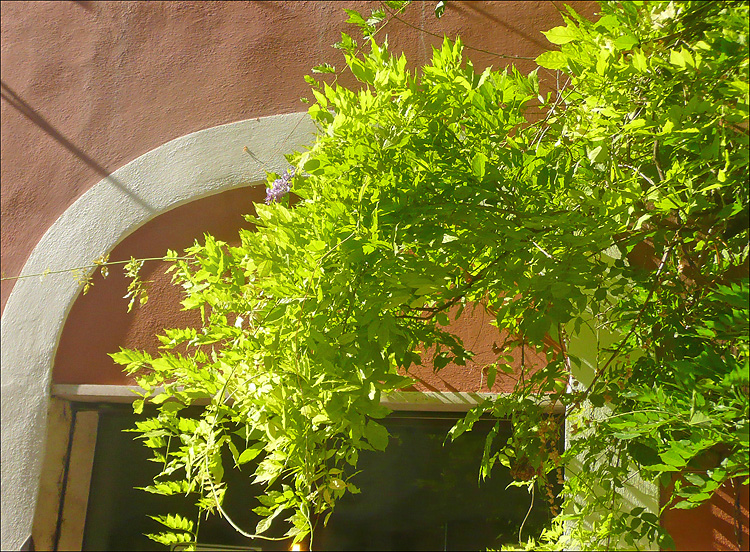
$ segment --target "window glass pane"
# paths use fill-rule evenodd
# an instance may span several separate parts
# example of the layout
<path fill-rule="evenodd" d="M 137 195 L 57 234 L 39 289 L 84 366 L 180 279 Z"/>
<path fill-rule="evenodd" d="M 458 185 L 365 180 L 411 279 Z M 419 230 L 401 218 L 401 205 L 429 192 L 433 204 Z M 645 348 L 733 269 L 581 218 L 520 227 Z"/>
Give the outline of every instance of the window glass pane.
<path fill-rule="evenodd" d="M 519 527 L 529 508 L 530 498 L 525 488 L 506 488 L 511 479 L 507 469 L 497 465 L 492 478 L 478 485 L 478 472 L 485 436 L 494 422 L 480 419 L 473 431 L 462 435 L 454 444 L 444 438 L 460 413 L 410 413 L 398 412 L 383 421 L 393 437 L 385 453 L 362 451 L 358 468 L 364 470 L 351 481 L 363 491 L 357 495 L 347 494 L 339 503 L 327 526 L 316 529 L 314 547 L 318 550 L 478 550 L 494 548 L 517 539 Z M 158 550 L 164 548 L 142 535 L 162 529 L 146 515 L 177 513 L 194 517 L 195 511 L 189 500 L 182 497 L 162 497 L 134 489 L 149 484 L 160 467 L 148 460 L 149 451 L 132 438 L 138 434 L 122 432 L 133 427 L 136 418 L 128 407 L 102 406 L 84 539 L 84 550 Z M 232 460 L 227 456 L 225 477 L 229 484 L 224 507 L 238 525 L 251 532 L 259 519 L 251 510 L 259 504 L 252 497 L 258 489 L 249 482 L 253 467 L 246 464 L 241 472 L 229 468 Z M 290 542 L 250 541 L 237 533 L 222 519 L 201 520 L 199 540 L 203 543 L 240 546 L 260 550 L 289 550 Z M 537 500 L 526 523 L 524 535 L 537 531 L 549 515 L 545 502 Z M 502 442 L 510 433 L 510 423 L 504 423 L 497 441 Z"/>

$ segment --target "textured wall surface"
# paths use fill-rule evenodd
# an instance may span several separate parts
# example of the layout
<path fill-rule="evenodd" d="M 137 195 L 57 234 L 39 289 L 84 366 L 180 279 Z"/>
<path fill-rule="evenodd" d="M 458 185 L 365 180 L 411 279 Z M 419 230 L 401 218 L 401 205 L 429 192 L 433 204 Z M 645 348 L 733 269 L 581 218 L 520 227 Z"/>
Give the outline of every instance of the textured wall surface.
<path fill-rule="evenodd" d="M 2 101 L 0 111 L 2 127 L 2 187 L 0 215 L 3 273 L 17 276 L 36 243 L 55 220 L 92 185 L 117 168 L 173 138 L 216 125 L 254 117 L 304 110 L 299 98 L 311 95 L 302 77 L 316 64 L 326 61 L 343 66 L 341 52 L 330 48 L 344 30 L 355 35 L 359 30 L 345 23 L 344 6 L 369 12 L 378 2 L 109 2 L 62 1 L 56 2 L 2 2 Z M 451 2 L 443 19 L 435 20 L 432 2 L 413 2 L 401 21 L 392 21 L 387 30 L 392 50 L 405 52 L 413 67 L 424 63 L 444 35 L 460 35 L 468 46 L 507 55 L 536 57 L 547 45 L 540 32 L 562 22 L 555 6 L 546 0 L 521 2 Z M 509 60 L 479 51 L 467 51 L 477 67 L 505 65 Z M 594 2 L 572 2 L 584 15 L 594 12 Z M 3 280 L 0 297 L 4 306 L 13 283 Z M 409 25 L 424 28 L 439 37 L 424 34 Z M 530 61 L 519 61 L 520 68 L 530 70 Z M 339 82 L 352 84 L 346 74 Z"/>
<path fill-rule="evenodd" d="M 191 201 L 263 179 L 266 165 L 279 171 L 284 158 L 276 151 L 279 143 L 298 148 L 308 140 L 313 128 L 306 112 L 254 119 L 218 126 L 175 139 L 130 162 L 93 186 L 55 221 L 35 247 L 24 267 L 22 275 L 38 274 L 48 268 L 54 271 L 69 266 L 81 266 L 109 252 L 135 229 L 159 215 Z M 2 549 L 16 549 L 26 540 L 33 516 L 44 442 L 45 419 L 56 347 L 68 313 L 80 291 L 80 284 L 70 276 L 56 278 L 51 275 L 42 282 L 36 277 L 19 279 L 10 294 L 0 323 L 2 368 L 2 460 Z M 246 161 L 243 143 L 268 163 Z M 90 360 L 78 355 L 78 361 L 86 365 Z"/>
<path fill-rule="evenodd" d="M 661 524 L 673 535 L 677 550 L 686 551 L 720 550 L 725 551 L 746 550 L 750 549 L 750 498 L 749 487 L 737 480 L 737 487 L 731 482 L 727 483 L 714 494 L 710 501 L 690 510 L 674 509 L 665 511 L 661 518 Z M 668 494 L 662 491 L 662 507 Z"/>
<path fill-rule="evenodd" d="M 305 109 L 298 99 L 309 94 L 302 78 L 312 66 L 325 60 L 341 66 L 341 54 L 330 47 L 344 30 L 357 31 L 344 23 L 343 4 L 335 2 L 1 2 L 1 139 L 0 240 L 3 277 L 82 265 L 117 247 L 123 258 L 145 256 L 154 250 L 154 232 L 182 244 L 200 234 L 210 217 L 195 216 L 196 207 L 177 225 L 154 217 L 194 199 L 252 182 L 211 183 L 205 174 L 181 174 L 167 158 L 157 170 L 159 183 L 170 169 L 174 186 L 151 188 L 138 174 L 129 174 L 124 185 L 109 175 L 135 159 L 142 168 L 152 152 L 174 139 L 222 124 Z M 2 282 L 2 393 L 3 443 L 2 548 L 17 549 L 31 532 L 52 366 L 56 358 L 60 379 L 112 382 L 112 369 L 104 355 L 114 343 L 151 348 L 153 330 L 181 317 L 169 296 L 133 317 L 120 316 L 126 304 L 119 298 L 114 270 L 110 280 L 96 284 L 94 293 L 110 293 L 92 310 L 85 297 L 73 305 L 79 286 L 69 274 Z M 403 20 L 389 25 L 388 34 L 393 51 L 405 51 L 413 66 L 424 63 L 444 34 L 462 36 L 468 46 L 509 55 L 535 57 L 546 45 L 540 32 L 561 22 L 553 3 L 541 2 L 452 3 L 441 21 L 434 19 L 431 2 L 414 2 Z M 238 191 L 233 197 L 210 199 L 196 211 L 208 215 L 248 196 Z M 507 59 L 473 50 L 470 54 L 477 67 L 505 65 Z M 348 7 L 366 11 L 379 4 L 372 2 L 348 2 Z M 235 210 L 229 209 L 219 221 L 231 228 Z M 215 144 L 217 157 L 236 155 Z M 19 299 L 11 309 L 9 297 L 15 287 Z M 593 2 L 578 6 L 585 13 L 593 12 Z M 128 237 L 150 219 L 150 227 Z M 476 372 L 465 385 L 476 386 Z M 520 61 L 521 69 L 528 71 L 531 63 Z M 228 140 L 223 147 L 243 147 Z M 170 196 L 154 198 L 152 191 Z M 418 31 L 424 27 L 437 37 Z M 237 165 L 235 175 L 247 169 Z M 87 191 L 94 195 L 81 202 Z"/>
<path fill-rule="evenodd" d="M 318 62 L 343 66 L 342 53 L 331 48 L 343 30 L 357 36 L 357 29 L 345 24 L 344 6 L 366 12 L 379 2 L 109 2 L 63 1 L 55 2 L 1 2 L 1 123 L 0 252 L 3 276 L 18 276 L 23 269 L 65 268 L 92 260 L 93 251 L 111 252 L 113 260 L 162 255 L 166 248 L 180 249 L 207 231 L 232 242 L 251 204 L 264 196 L 262 188 L 242 186 L 256 182 L 259 169 L 240 149 L 258 138 L 247 135 L 213 145 L 216 159 L 231 159 L 237 168 L 226 183 L 210 183 L 210 175 L 187 172 L 163 156 L 156 159 L 147 155 L 172 140 L 218 125 L 306 109 L 299 98 L 311 95 L 302 77 Z M 6 304 L 15 283 L 3 280 L 0 291 L 3 314 L 3 452 L 2 549 L 17 549 L 30 533 L 50 383 L 129 383 L 105 355 L 121 345 L 154 350 L 157 329 L 191 322 L 188 314 L 179 311 L 178 299 L 158 263 L 149 267 L 153 300 L 132 315 L 126 315 L 125 280 L 115 268 L 106 281 L 97 276 L 92 292 L 76 299 L 78 286 L 71 275 L 25 280 L 23 295 L 31 301 L 7 318 Z M 386 29 L 392 51 L 404 51 L 412 67 L 425 63 L 443 35 L 460 35 L 476 68 L 502 67 L 512 60 L 491 53 L 534 58 L 548 45 L 540 32 L 562 22 L 556 6 L 551 1 L 449 2 L 445 16 L 439 22 L 433 15 L 434 2 L 414 2 L 400 21 L 392 21 Z M 729 549 L 734 543 L 734 507 L 727 491 L 701 510 L 665 516 L 664 523 L 678 535 L 678 549 Z M 419 390 L 478 391 L 485 380 L 478 365 L 492 356 L 493 345 L 501 339 L 488 328 L 489 316 L 479 310 L 467 313 L 459 324 L 458 334 L 479 354 L 474 364 L 433 374 L 428 367 L 420 372 Z M 115 203 L 75 203 L 98 184 L 118 185 L 109 175 L 133 161 L 162 163 L 157 198 L 148 196 L 150 182 L 139 180 L 141 197 L 151 197 L 147 206 L 128 193 Z M 49 242 L 36 258 L 31 254 L 56 223 L 58 228 L 77 228 L 77 235 Z M 279 144 L 267 151 L 269 160 L 288 146 L 279 135 L 268 135 L 265 141 Z M 596 12 L 595 2 L 571 2 L 584 16 Z M 739 513 L 744 517 L 744 544 L 747 548 L 747 487 Z M 45 264 L 44 251 L 55 251 L 55 265 Z M 126 231 L 119 231 L 117 221 L 136 220 Z M 7 363 L 6 344 L 14 344 L 13 363 Z M 531 70 L 531 61 L 517 60 L 520 70 Z M 513 383 L 498 380 L 496 392 Z M 339 82 L 350 86 L 350 77 L 344 74 Z M 204 182 L 198 193 L 189 183 Z M 171 176 L 174 185 L 163 185 Z"/>

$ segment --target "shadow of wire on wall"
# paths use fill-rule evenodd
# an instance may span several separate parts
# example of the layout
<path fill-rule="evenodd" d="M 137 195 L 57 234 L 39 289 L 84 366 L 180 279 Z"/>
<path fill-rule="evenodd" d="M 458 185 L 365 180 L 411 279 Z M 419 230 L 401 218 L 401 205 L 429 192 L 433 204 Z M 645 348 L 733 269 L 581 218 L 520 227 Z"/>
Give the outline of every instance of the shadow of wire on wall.
<path fill-rule="evenodd" d="M 0 97 L 24 116 L 91 168 L 104 179 L 118 188 L 151 214 L 156 214 L 156 210 L 140 196 L 131 190 L 122 182 L 112 176 L 110 172 L 69 140 L 63 135 L 3 81 L 0 81 Z"/>

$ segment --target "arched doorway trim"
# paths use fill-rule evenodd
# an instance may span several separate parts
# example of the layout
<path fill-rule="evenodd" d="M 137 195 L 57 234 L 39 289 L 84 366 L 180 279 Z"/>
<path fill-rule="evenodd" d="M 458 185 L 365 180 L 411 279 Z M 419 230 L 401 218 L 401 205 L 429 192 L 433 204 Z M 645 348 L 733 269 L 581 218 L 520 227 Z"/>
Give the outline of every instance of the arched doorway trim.
<path fill-rule="evenodd" d="M 35 247 L 21 272 L 21 276 L 88 265 L 111 250 L 133 231 L 157 216 L 182 204 L 234 188 L 265 181 L 265 171 L 280 171 L 287 167 L 283 154 L 312 143 L 314 126 L 307 113 L 293 113 L 236 122 L 196 132 L 173 140 L 135 159 L 96 184 L 84 194 L 55 221 Z M 2 440 L 2 497 L 1 518 L 2 549 L 19 550 L 31 533 L 41 466 L 52 370 L 56 350 L 65 320 L 82 286 L 69 274 L 55 274 L 43 278 L 22 278 L 17 281 L 8 299 L 1 321 L 2 353 L 1 392 Z"/>

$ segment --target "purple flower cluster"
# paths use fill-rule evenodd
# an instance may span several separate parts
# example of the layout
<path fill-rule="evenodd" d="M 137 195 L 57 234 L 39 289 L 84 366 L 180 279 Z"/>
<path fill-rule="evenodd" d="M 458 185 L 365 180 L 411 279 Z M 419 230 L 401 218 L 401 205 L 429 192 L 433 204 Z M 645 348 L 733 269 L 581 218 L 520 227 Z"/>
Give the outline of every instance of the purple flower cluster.
<path fill-rule="evenodd" d="M 295 173 L 295 168 L 286 171 L 282 176 L 274 181 L 271 188 L 267 188 L 267 196 L 265 202 L 267 204 L 280 201 L 282 197 L 289 193 L 292 183 L 292 179 Z"/>

